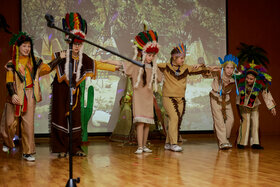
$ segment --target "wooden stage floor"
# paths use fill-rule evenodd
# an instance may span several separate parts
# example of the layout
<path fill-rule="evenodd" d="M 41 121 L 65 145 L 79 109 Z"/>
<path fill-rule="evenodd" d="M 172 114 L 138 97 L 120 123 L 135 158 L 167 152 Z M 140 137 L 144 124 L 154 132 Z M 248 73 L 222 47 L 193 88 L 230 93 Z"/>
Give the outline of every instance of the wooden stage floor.
<path fill-rule="evenodd" d="M 185 150 L 181 153 L 177 153 L 164 150 L 163 146 L 165 142 L 156 140 L 151 142 L 152 154 L 148 153 L 137 155 L 134 154 L 136 146 L 124 146 L 120 143 L 112 142 L 105 140 L 98 139 L 91 141 L 88 147 L 88 157 L 82 158 L 78 157 L 74 157 L 74 177 L 81 177 L 81 182 L 76 186 L 161 186 L 192 186 L 196 187 L 213 186 L 221 186 L 225 187 L 232 186 L 263 186 L 267 187 L 272 186 L 280 186 L 280 136 L 262 137 L 262 144 L 265 150 L 252 150 L 248 148 L 244 150 L 239 150 L 235 148 L 225 151 L 219 151 L 217 147 L 216 141 L 212 134 L 203 136 L 187 137 L 187 141 L 182 145 Z M 0 151 L 0 187 L 24 187 L 65 186 L 68 179 L 68 159 L 65 158 L 59 159 L 54 155 L 50 154 L 48 143 L 42 142 L 36 144 L 36 162 L 27 162 L 22 159 L 19 148 L 15 149 L 8 154 Z"/>

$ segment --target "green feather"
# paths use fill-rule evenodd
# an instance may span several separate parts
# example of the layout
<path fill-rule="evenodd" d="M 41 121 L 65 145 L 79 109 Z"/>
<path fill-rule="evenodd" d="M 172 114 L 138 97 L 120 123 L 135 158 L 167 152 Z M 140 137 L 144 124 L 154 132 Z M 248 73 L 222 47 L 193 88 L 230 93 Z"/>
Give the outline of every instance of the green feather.
<path fill-rule="evenodd" d="M 239 80 L 245 76 L 241 74 L 239 75 L 235 75 L 236 79 Z M 234 75 L 232 75 L 232 78 L 234 78 Z"/>
<path fill-rule="evenodd" d="M 139 33 L 139 35 L 142 41 L 143 40 L 145 43 L 145 44 L 148 43 L 149 40 L 148 40 L 144 34 L 145 33 L 140 32 L 142 33 Z"/>
<path fill-rule="evenodd" d="M 74 30 L 74 13 L 71 12 L 69 16 L 70 30 Z"/>
<path fill-rule="evenodd" d="M 156 41 L 158 41 L 158 37 L 157 32 L 154 31 L 154 33 L 156 37 Z"/>
<path fill-rule="evenodd" d="M 81 17 L 82 21 L 81 27 L 82 25 L 81 29 L 84 33 L 85 31 L 85 19 L 84 21 Z"/>
<path fill-rule="evenodd" d="M 262 85 L 260 84 L 255 83 L 254 87 L 255 86 L 257 88 L 261 89 L 262 87 Z"/>
<path fill-rule="evenodd" d="M 245 86 L 245 82 L 241 82 L 243 83 L 239 83 L 238 86 L 239 87 Z"/>
<path fill-rule="evenodd" d="M 10 46 L 14 45 L 19 38 L 24 35 L 25 36 L 27 37 L 28 36 L 26 32 L 21 32 L 21 30 L 18 34 L 14 34 L 10 40 L 9 43 Z"/>
<path fill-rule="evenodd" d="M 146 33 L 149 39 L 149 41 L 153 41 L 153 40 L 150 34 L 148 33 Z"/>
<path fill-rule="evenodd" d="M 259 91 L 258 93 L 258 91 L 255 91 L 250 94 L 257 96 L 258 96 Z"/>

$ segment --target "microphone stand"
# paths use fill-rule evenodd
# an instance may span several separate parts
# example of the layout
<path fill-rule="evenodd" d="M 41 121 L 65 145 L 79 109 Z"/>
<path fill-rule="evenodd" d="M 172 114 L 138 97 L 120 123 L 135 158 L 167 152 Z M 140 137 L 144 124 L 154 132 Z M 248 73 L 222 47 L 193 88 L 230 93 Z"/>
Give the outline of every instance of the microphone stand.
<path fill-rule="evenodd" d="M 73 161 L 72 156 L 73 158 L 72 147 L 72 133 L 73 135 L 72 128 L 72 117 L 73 99 L 73 93 L 74 87 L 72 83 L 73 70 L 73 66 L 72 51 L 74 38 L 69 38 L 69 77 L 69 92 L 70 96 L 69 113 L 68 121 L 69 127 L 69 179 L 66 185 L 66 187 L 76 187 L 76 183 L 78 183 L 80 182 L 80 178 L 78 177 L 77 179 L 73 179 Z"/>
<path fill-rule="evenodd" d="M 75 179 L 73 179 L 73 161 L 72 156 L 73 158 L 72 149 L 72 133 L 73 135 L 72 128 L 72 116 L 73 98 L 73 94 L 72 92 L 74 88 L 72 83 L 73 67 L 72 50 L 74 38 L 75 39 L 81 40 L 89 44 L 94 46 L 111 53 L 132 63 L 143 68 L 144 68 L 144 65 L 140 62 L 130 59 L 115 52 L 98 45 L 85 39 L 73 34 L 67 30 L 62 29 L 55 26 L 54 21 L 54 19 L 52 15 L 47 14 L 46 13 L 45 18 L 47 21 L 47 26 L 51 28 L 53 28 L 66 34 L 70 36 L 68 40 L 69 44 L 69 90 L 70 94 L 69 113 L 68 121 L 69 127 L 69 178 L 67 182 L 66 187 L 76 187 L 76 183 L 80 183 L 80 178 L 78 177 Z"/>

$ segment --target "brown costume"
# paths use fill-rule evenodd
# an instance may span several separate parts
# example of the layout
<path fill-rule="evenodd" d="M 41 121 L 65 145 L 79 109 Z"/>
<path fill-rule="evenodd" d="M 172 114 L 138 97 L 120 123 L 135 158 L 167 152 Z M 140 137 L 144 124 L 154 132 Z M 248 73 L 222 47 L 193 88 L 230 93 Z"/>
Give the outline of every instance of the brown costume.
<path fill-rule="evenodd" d="M 50 116 L 51 142 L 51 149 L 53 153 L 68 152 L 69 145 L 69 141 L 68 137 L 69 129 L 68 121 L 69 111 L 70 96 L 69 89 L 68 69 L 69 63 L 64 59 L 61 64 L 58 65 L 56 69 L 56 75 L 52 84 L 52 96 Z M 80 98 L 80 83 L 87 77 L 95 78 L 97 69 L 104 70 L 115 71 L 115 65 L 106 64 L 93 60 L 85 54 L 82 54 L 82 60 L 79 64 L 79 59 L 73 59 L 73 71 L 72 84 L 74 85 L 73 96 L 72 121 L 73 138 L 73 142 L 72 146 L 73 154 L 81 150 L 81 121 Z M 54 55 L 58 57 L 58 54 Z"/>
<path fill-rule="evenodd" d="M 39 82 L 39 77 L 49 73 L 52 69 L 51 65 L 44 64 L 41 59 L 35 58 L 35 62 L 31 63 L 31 58 L 21 56 L 23 57 L 19 57 L 19 69 L 17 72 L 16 68 L 12 62 L 9 62 L 6 67 L 7 71 L 6 81 L 7 85 L 12 85 L 14 93 L 9 93 L 5 107 L 2 117 L 1 126 L 1 134 L 4 141 L 4 145 L 10 148 L 14 147 L 13 139 L 15 135 L 17 127 L 21 120 L 21 132 L 22 140 L 23 154 L 35 154 L 34 129 L 34 115 L 36 103 L 41 101 L 41 94 Z M 12 97 L 15 93 L 18 96 L 20 105 L 16 105 L 12 103 Z M 19 71 L 21 67 L 24 71 Z M 25 72 L 25 74 L 21 73 Z"/>
<path fill-rule="evenodd" d="M 185 95 L 187 80 L 187 76 L 192 75 L 196 75 L 209 72 L 205 67 L 200 67 L 196 69 L 191 66 L 184 64 L 180 67 L 180 73 L 176 75 L 176 70 L 179 67 L 175 67 L 168 63 L 161 63 L 157 65 L 162 72 L 164 76 L 163 91 L 163 104 L 165 109 L 168 116 L 168 132 L 167 134 L 166 143 L 177 144 L 178 138 L 178 134 L 181 124 L 185 110 Z"/>

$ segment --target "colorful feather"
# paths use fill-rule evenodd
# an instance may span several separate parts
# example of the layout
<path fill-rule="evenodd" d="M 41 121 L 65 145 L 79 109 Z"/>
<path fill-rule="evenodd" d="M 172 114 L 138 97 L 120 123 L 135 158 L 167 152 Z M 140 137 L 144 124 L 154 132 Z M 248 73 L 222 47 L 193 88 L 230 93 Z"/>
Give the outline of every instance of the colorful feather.
<path fill-rule="evenodd" d="M 176 49 L 179 54 L 183 54 L 185 56 L 187 51 L 186 46 L 186 44 L 185 46 L 183 43 L 179 44 L 175 47 L 173 48 Z"/>
<path fill-rule="evenodd" d="M 79 36 L 79 37 L 84 38 L 87 33 L 87 25 L 85 20 L 83 19 L 79 13 L 75 13 L 71 12 L 72 13 L 67 13 L 63 19 L 62 20 L 63 29 L 68 30 L 72 33 Z M 82 41 L 83 40 L 79 40 L 75 39 L 74 42 L 78 42 L 81 43 Z"/>
<path fill-rule="evenodd" d="M 238 58 L 234 56 L 231 54 L 227 55 L 226 54 L 223 61 L 221 57 L 218 57 L 219 60 L 221 65 L 223 66 L 221 67 L 225 67 L 227 63 L 232 63 L 236 68 L 238 65 Z"/>
<path fill-rule="evenodd" d="M 251 63 L 249 64 L 244 65 L 246 66 L 241 66 L 241 68 L 242 72 L 241 77 L 238 83 L 238 87 L 240 91 L 242 97 L 244 97 L 246 93 L 246 77 L 247 75 L 252 73 L 255 77 L 256 79 L 253 86 L 250 96 L 250 101 L 248 104 L 249 107 L 252 107 L 254 102 L 260 91 L 267 89 L 269 83 L 270 85 L 271 83 L 272 77 L 265 72 L 267 72 L 265 68 L 263 66 L 254 64 L 255 63 Z M 240 102 L 242 106 L 244 103 L 244 102 Z"/>
<path fill-rule="evenodd" d="M 159 50 L 157 44 L 155 47 L 154 42 L 158 42 L 158 37 L 156 32 L 152 30 L 146 31 L 148 30 L 144 29 L 144 31 L 139 33 L 138 34 L 135 38 L 134 44 L 141 50 L 145 49 L 146 52 L 158 53 Z M 150 42 L 149 46 L 145 46 L 149 43 Z M 144 27 L 145 29 L 146 28 L 145 24 Z"/>

